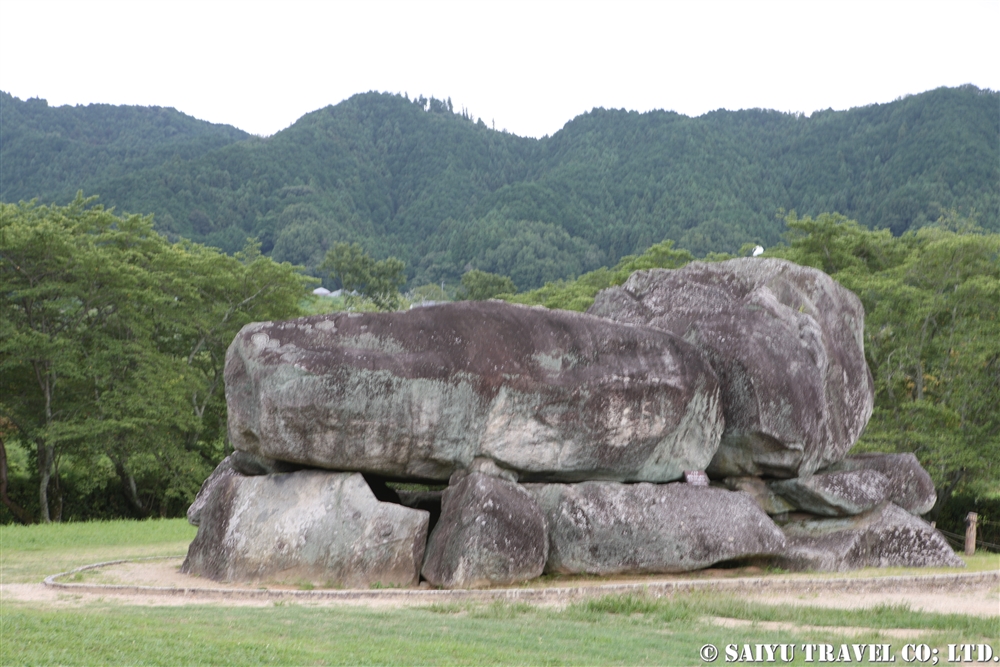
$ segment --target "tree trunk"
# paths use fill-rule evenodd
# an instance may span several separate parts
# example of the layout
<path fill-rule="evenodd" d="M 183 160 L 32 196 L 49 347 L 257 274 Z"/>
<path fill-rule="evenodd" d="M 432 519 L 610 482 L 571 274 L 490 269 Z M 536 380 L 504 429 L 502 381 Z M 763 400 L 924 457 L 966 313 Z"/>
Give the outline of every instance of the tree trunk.
<path fill-rule="evenodd" d="M 56 380 L 47 363 L 41 364 L 35 364 L 36 377 L 42 390 L 45 402 L 46 436 L 38 441 L 37 448 L 38 453 L 40 514 L 42 522 L 51 523 L 48 498 L 48 487 L 50 482 L 55 454 L 55 446 L 47 443 L 48 431 L 53 422 L 52 401 L 53 388 Z"/>
<path fill-rule="evenodd" d="M 64 499 L 63 491 L 61 487 L 61 478 L 59 472 L 57 459 L 53 459 L 53 470 L 52 475 L 54 482 L 54 489 L 56 496 L 56 508 L 54 522 L 61 523 L 63 515 Z"/>
<path fill-rule="evenodd" d="M 39 441 L 37 448 L 38 452 L 39 470 L 40 479 L 39 486 L 40 517 L 43 523 L 51 523 L 51 519 L 49 510 L 48 491 L 48 487 L 51 479 L 52 461 L 54 457 L 54 448 Z"/>
<path fill-rule="evenodd" d="M 134 477 L 126 470 L 123 462 L 116 460 L 115 467 L 123 488 L 126 498 L 141 518 L 145 518 L 149 515 L 138 496 Z"/>
<path fill-rule="evenodd" d="M 2 436 L 0 436 L 0 499 L 18 521 L 26 525 L 34 522 L 25 510 L 8 497 L 8 467 L 5 446 Z"/>

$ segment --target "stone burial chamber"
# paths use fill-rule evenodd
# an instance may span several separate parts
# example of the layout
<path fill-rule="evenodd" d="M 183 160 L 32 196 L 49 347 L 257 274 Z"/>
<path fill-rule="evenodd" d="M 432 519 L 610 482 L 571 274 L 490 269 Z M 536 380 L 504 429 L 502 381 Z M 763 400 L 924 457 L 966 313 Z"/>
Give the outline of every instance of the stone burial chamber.
<path fill-rule="evenodd" d="M 917 516 L 934 504 L 933 484 L 913 455 L 847 455 L 873 409 L 872 385 L 862 348 L 863 312 L 856 298 L 819 271 L 776 260 L 748 259 L 636 273 L 622 286 L 599 293 L 590 315 L 491 302 L 459 302 L 394 313 L 342 313 L 244 326 L 228 350 L 225 371 L 230 440 L 235 450 L 207 479 L 187 515 L 198 531 L 181 571 L 219 581 L 310 583 L 322 586 L 426 586 L 460 588 L 517 584 L 545 574 L 677 573 L 730 562 L 769 562 L 791 569 L 843 569 L 873 565 L 960 565 L 939 534 Z M 712 485 L 686 484 L 708 472 Z"/>

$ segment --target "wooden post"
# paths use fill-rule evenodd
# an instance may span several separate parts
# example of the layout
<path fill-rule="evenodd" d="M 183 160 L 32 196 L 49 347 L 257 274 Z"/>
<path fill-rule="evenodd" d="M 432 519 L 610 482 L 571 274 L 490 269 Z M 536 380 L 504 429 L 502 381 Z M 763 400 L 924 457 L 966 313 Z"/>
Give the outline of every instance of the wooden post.
<path fill-rule="evenodd" d="M 965 556 L 971 556 L 975 554 L 976 533 L 978 516 L 976 512 L 969 512 L 966 519 L 965 550 Z"/>

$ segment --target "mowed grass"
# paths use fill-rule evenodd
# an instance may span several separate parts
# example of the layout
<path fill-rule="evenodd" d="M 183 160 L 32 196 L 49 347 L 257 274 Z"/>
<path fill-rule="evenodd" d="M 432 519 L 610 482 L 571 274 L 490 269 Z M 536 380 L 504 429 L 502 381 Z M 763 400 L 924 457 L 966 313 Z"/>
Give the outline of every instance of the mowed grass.
<path fill-rule="evenodd" d="M 111 596 L 97 602 L 81 603 L 68 594 L 60 604 L 0 601 L 0 664 L 135 665 L 213 664 L 218 665 L 456 665 L 473 664 L 596 665 L 617 664 L 700 665 L 699 649 L 710 642 L 724 651 L 725 644 L 788 643 L 891 643 L 897 655 L 905 642 L 923 642 L 942 649 L 949 643 L 990 643 L 999 651 L 1000 619 L 916 612 L 899 605 L 855 611 L 758 604 L 723 594 L 652 599 L 641 595 L 610 596 L 557 609 L 520 604 L 464 604 L 392 609 L 311 605 L 280 601 L 268 606 L 227 606 L 223 603 L 179 606 L 142 606 Z M 183 553 L 195 530 L 180 520 L 0 527 L 4 584 L 12 581 L 6 573 L 11 566 L 21 581 L 38 582 L 44 575 L 103 560 Z M 733 619 L 738 627 L 721 627 L 719 619 Z M 796 663 L 805 657 L 797 650 Z"/>
<path fill-rule="evenodd" d="M 82 566 L 105 561 L 131 558 L 184 555 L 198 530 L 183 519 L 128 521 L 87 522 L 23 526 L 0 525 L 0 583 L 26 583 L 39 582 L 47 576 Z"/>
<path fill-rule="evenodd" d="M 898 654 L 904 642 L 923 642 L 943 649 L 947 643 L 995 643 L 997 621 L 964 616 L 916 613 L 901 607 L 882 607 L 862 612 L 776 607 L 701 597 L 650 600 L 634 596 L 617 596 L 574 605 L 562 610 L 505 604 L 372 610 L 367 608 L 315 607 L 282 604 L 261 608 L 212 606 L 146 607 L 106 603 L 46 610 L 22 604 L 6 605 L 0 623 L 0 664 L 109 664 L 164 665 L 193 664 L 236 665 L 486 665 L 513 664 L 552 665 L 689 665 L 701 663 L 698 651 L 706 642 L 718 646 L 763 643 L 891 643 Z M 711 622 L 718 617 L 751 621 L 744 628 L 725 628 Z M 911 628 L 906 638 L 884 633 L 884 628 Z M 838 627 L 869 628 L 859 634 L 843 634 Z M 782 622 L 782 627 L 767 625 L 768 620 Z M 803 662 L 800 649 L 795 662 Z"/>

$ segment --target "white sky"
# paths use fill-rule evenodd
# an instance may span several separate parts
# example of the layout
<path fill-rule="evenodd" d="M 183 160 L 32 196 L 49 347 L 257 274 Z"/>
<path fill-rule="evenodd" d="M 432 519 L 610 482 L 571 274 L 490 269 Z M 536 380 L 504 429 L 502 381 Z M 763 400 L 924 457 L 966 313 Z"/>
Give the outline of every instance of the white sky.
<path fill-rule="evenodd" d="M 694 116 L 716 109 L 765 108 L 808 113 L 822 108 L 842 109 L 891 100 L 945 85 L 969 84 L 1000 90 L 1000 0 L 893 1 L 655 2 L 433 2 L 185 1 L 75 2 L 0 0 L 0 89 L 21 98 L 42 97 L 52 105 L 100 103 L 169 106 L 204 120 L 230 124 L 264 136 L 285 128 L 306 113 L 370 89 L 452 99 L 455 106 L 519 135 L 537 137 L 555 132 L 573 117 L 598 106 L 638 110 L 667 109 Z"/>

